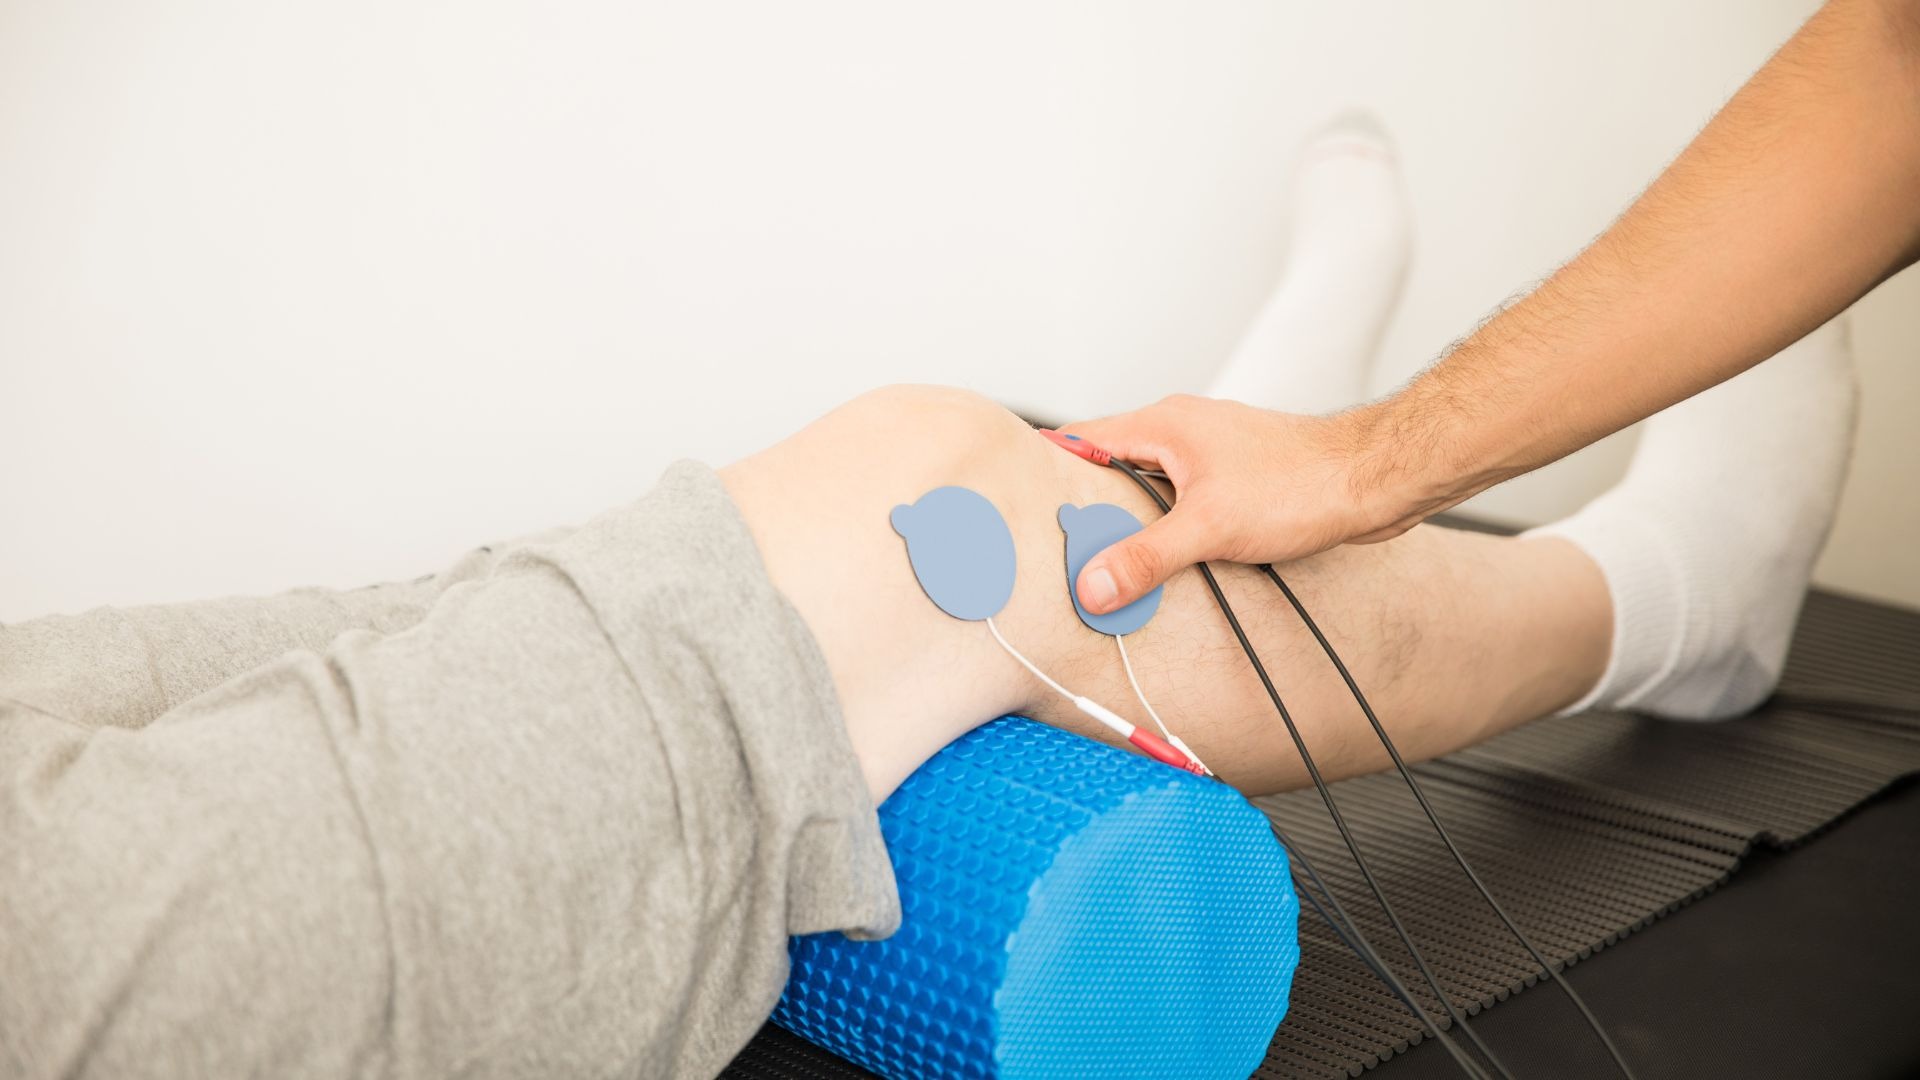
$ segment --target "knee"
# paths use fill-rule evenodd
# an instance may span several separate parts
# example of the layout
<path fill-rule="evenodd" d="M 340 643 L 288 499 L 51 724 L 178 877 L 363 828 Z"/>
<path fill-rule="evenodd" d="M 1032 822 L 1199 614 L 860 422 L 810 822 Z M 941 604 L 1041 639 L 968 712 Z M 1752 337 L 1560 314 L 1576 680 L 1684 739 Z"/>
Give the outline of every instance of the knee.
<path fill-rule="evenodd" d="M 899 384 L 868 391 L 852 400 L 840 411 L 875 433 L 897 437 L 915 445 L 966 448 L 997 442 L 1026 431 L 1028 426 L 1008 410 L 983 395 L 963 389 L 933 385 Z"/>
<path fill-rule="evenodd" d="M 994 478 L 1030 472 L 1044 443 L 1022 419 L 990 399 L 970 391 L 941 386 L 895 385 L 866 392 L 832 413 L 827 421 L 844 447 L 870 459 L 884 459 L 918 471 L 951 475 L 950 483 L 989 482 Z"/>
<path fill-rule="evenodd" d="M 898 482 L 890 491 L 899 498 L 945 484 L 971 487 L 991 499 L 1008 515 L 1034 515 L 1051 525 L 1057 505 L 1078 491 L 1065 475 L 1074 470 L 1101 472 L 1058 450 L 1034 432 L 1027 422 L 992 400 L 974 392 L 940 386 L 900 385 L 871 390 L 846 404 L 832 416 L 840 450 L 867 459 L 863 475 L 885 474 Z"/>
<path fill-rule="evenodd" d="M 842 404 L 786 440 L 723 471 L 730 483 L 743 488 L 752 480 L 758 497 L 777 501 L 800 485 L 819 497 L 820 482 L 843 495 L 884 490 L 888 498 L 898 498 L 916 485 L 988 483 L 1018 472 L 1021 459 L 1047 446 L 1019 417 L 977 393 L 945 387 L 900 384 L 869 391 Z"/>

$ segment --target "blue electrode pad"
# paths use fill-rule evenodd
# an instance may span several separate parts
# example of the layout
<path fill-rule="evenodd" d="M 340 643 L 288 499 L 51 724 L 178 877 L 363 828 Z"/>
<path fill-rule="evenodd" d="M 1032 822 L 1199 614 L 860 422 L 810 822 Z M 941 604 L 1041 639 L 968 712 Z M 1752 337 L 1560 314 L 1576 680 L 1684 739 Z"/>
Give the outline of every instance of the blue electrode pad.
<path fill-rule="evenodd" d="M 1123 507 L 1103 503 L 1079 507 L 1068 504 L 1059 507 L 1058 522 L 1066 534 L 1066 568 L 1069 593 L 1081 620 L 1092 629 L 1107 635 L 1128 635 L 1144 626 L 1156 612 L 1162 597 L 1163 587 L 1157 587 L 1137 600 L 1115 611 L 1102 615 L 1091 614 L 1081 604 L 1077 589 L 1078 579 L 1086 564 L 1101 551 L 1145 526 Z"/>
<path fill-rule="evenodd" d="M 928 492 L 913 504 L 896 506 L 889 517 L 893 529 L 906 540 L 913 572 L 930 600 L 948 614 L 962 620 L 984 620 L 998 613 L 1010 598 L 1016 579 L 1016 556 L 1013 538 L 1002 516 L 989 500 L 966 487 L 944 486 Z"/>
<path fill-rule="evenodd" d="M 890 1080 L 1125 1080 L 1243 1080 L 1258 1068 L 1286 1008 L 1298 953 L 1297 904 L 1286 856 L 1263 815 L 1232 788 L 1030 720 L 1011 716 L 985 724 L 933 756 L 879 807 L 878 815 L 899 890 L 903 924 L 887 940 L 855 941 L 833 932 L 791 938 L 791 974 L 773 1022 Z"/>

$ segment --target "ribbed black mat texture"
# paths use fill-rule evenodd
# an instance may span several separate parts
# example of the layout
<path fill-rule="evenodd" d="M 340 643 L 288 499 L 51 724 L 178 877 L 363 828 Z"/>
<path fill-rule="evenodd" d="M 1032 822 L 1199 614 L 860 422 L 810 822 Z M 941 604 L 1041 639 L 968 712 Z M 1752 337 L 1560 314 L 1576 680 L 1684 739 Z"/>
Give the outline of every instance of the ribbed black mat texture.
<path fill-rule="evenodd" d="M 1755 845 L 1792 847 L 1900 777 L 1920 770 L 1920 614 L 1816 591 L 1808 598 L 1779 693 L 1753 715 L 1722 724 L 1680 724 L 1617 714 L 1591 714 L 1539 722 L 1414 769 L 1437 813 L 1495 896 L 1549 958 L 1571 965 L 1720 885 Z M 1396 774 L 1342 781 L 1332 789 L 1380 883 L 1449 994 L 1471 1015 L 1535 983 L 1528 958 L 1459 873 Z M 1302 954 L 1289 1013 L 1256 1077 L 1353 1077 L 1421 1040 L 1417 1022 L 1384 985 L 1309 911 L 1300 920 Z M 1439 1012 L 1368 892 L 1316 793 L 1309 790 L 1260 800 L 1259 804 L 1310 856 L 1370 940 L 1433 1014 Z M 731 1080 L 858 1078 L 871 1075 L 769 1025 L 722 1075 Z"/>

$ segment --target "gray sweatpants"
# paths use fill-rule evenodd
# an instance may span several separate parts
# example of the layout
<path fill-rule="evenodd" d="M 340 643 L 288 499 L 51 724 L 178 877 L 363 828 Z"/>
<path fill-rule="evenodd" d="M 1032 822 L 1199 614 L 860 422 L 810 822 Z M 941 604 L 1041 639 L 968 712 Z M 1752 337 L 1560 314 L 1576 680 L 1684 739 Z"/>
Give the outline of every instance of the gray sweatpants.
<path fill-rule="evenodd" d="M 0 1076 L 713 1076 L 771 1011 L 786 974 L 786 935 L 833 929 L 883 936 L 898 924 L 898 900 L 872 805 L 843 729 L 829 674 L 806 625 L 769 583 L 749 533 L 711 470 L 678 464 L 646 498 L 568 533 L 473 554 L 439 576 L 408 584 L 53 617 L 0 628 Z"/>

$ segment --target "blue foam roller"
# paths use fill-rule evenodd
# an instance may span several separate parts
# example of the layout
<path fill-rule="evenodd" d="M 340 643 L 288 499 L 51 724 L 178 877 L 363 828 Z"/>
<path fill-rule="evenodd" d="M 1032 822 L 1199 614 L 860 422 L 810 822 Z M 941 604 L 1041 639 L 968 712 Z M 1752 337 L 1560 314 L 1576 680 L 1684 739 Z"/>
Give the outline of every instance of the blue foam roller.
<path fill-rule="evenodd" d="M 878 811 L 904 907 L 902 928 L 888 940 L 860 942 L 832 932 L 791 939 L 791 978 L 772 1019 L 782 1027 L 888 1078 L 1246 1078 L 1258 1066 L 1285 1011 L 1297 957 L 1297 905 L 1285 856 L 1262 815 L 1230 787 L 1029 720 L 1009 716 L 955 741 L 911 776 Z"/>

